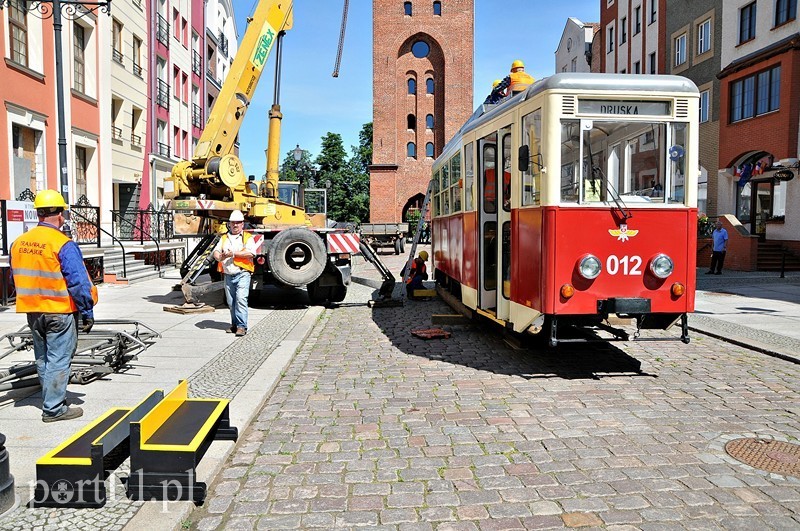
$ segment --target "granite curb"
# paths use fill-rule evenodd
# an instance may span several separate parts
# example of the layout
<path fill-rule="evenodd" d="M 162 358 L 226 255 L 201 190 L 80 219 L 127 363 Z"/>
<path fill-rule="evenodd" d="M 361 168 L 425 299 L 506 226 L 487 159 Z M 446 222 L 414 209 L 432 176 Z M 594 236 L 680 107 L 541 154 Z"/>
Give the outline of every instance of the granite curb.
<path fill-rule="evenodd" d="M 800 353 L 783 348 L 776 345 L 765 343 L 748 336 L 747 332 L 749 329 L 745 327 L 721 320 L 703 316 L 691 315 L 689 329 L 695 332 L 742 347 L 762 353 L 791 362 L 800 364 Z M 731 335 L 718 332 L 719 328 L 738 329 L 738 333 Z"/>

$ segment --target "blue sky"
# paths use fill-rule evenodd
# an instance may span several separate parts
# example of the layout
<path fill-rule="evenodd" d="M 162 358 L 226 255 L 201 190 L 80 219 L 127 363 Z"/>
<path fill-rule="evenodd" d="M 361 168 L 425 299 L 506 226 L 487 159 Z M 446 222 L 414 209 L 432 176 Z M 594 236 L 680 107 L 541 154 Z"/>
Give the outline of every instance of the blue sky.
<path fill-rule="evenodd" d="M 342 63 L 338 79 L 331 76 L 337 51 L 343 0 L 296 0 L 294 6 L 294 28 L 286 33 L 284 42 L 280 104 L 283 115 L 280 159 L 298 144 L 315 157 L 319 151 L 322 137 L 329 131 L 341 134 L 349 156 L 351 146 L 357 144 L 361 125 L 372 120 L 372 0 L 352 0 L 350 4 Z M 554 74 L 554 54 L 568 17 L 573 16 L 584 22 L 599 22 L 600 0 L 475 0 L 475 34 L 474 65 L 475 105 L 483 101 L 493 80 L 507 75 L 512 60 L 523 59 L 529 72 L 537 79 Z M 275 58 L 273 53 L 266 66 L 240 133 L 240 155 L 247 174 L 261 175 L 265 172 L 267 139 L 267 114 L 273 100 Z M 246 30 L 245 18 L 250 15 L 256 0 L 234 1 L 234 7 L 240 40 Z"/>

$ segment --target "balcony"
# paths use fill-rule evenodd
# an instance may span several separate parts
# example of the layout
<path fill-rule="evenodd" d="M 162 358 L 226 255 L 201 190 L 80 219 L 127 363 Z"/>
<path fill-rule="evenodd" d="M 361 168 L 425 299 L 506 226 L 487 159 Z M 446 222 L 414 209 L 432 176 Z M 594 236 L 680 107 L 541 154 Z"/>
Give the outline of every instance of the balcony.
<path fill-rule="evenodd" d="M 218 50 L 226 57 L 228 57 L 228 40 L 221 31 L 218 36 Z"/>
<path fill-rule="evenodd" d="M 192 58 L 192 72 L 198 76 L 202 76 L 202 62 L 200 54 L 196 51 L 193 51 Z"/>
<path fill-rule="evenodd" d="M 121 65 L 125 64 L 124 63 L 124 58 L 122 52 L 116 49 L 112 49 L 112 56 L 114 61 Z"/>
<path fill-rule="evenodd" d="M 157 95 L 157 99 L 156 101 L 157 105 L 165 109 L 165 110 L 169 110 L 169 86 L 164 80 L 158 79 Z"/>
<path fill-rule="evenodd" d="M 161 142 L 158 142 L 158 154 L 165 157 L 170 157 L 171 150 L 169 145 Z"/>
<path fill-rule="evenodd" d="M 132 69 L 134 74 L 139 78 L 143 78 L 143 71 L 141 65 L 137 63 L 133 63 Z"/>
<path fill-rule="evenodd" d="M 132 146 L 136 146 L 138 147 L 142 146 L 142 139 L 140 135 L 136 135 L 135 133 L 131 133 L 131 136 L 130 141 Z"/>
<path fill-rule="evenodd" d="M 118 127 L 114 126 L 112 126 L 112 139 L 115 140 L 121 141 L 122 139 L 122 129 Z"/>
<path fill-rule="evenodd" d="M 160 13 L 157 17 L 157 40 L 166 47 L 169 48 L 170 25 L 167 21 Z"/>
<path fill-rule="evenodd" d="M 201 128 L 203 127 L 203 113 L 201 107 L 196 104 L 192 104 L 192 124 L 194 127 Z"/>

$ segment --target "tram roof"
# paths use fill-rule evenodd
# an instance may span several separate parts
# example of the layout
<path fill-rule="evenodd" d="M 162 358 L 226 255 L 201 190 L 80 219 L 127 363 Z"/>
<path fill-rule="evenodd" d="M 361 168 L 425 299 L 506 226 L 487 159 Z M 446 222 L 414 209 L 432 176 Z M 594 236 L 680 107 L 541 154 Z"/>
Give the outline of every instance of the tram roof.
<path fill-rule="evenodd" d="M 658 92 L 695 94 L 699 92 L 695 84 L 690 80 L 682 76 L 671 75 L 598 73 L 559 73 L 537 81 L 524 91 L 495 105 L 480 105 L 458 132 L 447 144 L 443 150 L 442 155 L 450 151 L 451 145 L 459 136 L 492 119 L 517 103 L 524 101 L 545 90 L 594 90 L 598 91 L 617 90 L 640 92 Z"/>

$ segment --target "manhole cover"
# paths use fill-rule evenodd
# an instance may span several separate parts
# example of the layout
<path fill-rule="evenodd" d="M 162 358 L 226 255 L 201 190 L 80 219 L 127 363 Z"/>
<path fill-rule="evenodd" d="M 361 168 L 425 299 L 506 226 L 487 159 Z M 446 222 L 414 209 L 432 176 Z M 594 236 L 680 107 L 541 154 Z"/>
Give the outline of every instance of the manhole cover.
<path fill-rule="evenodd" d="M 800 445 L 785 442 L 753 438 L 740 438 L 728 442 L 725 446 L 726 452 L 732 457 L 752 467 L 776 474 L 800 477 Z"/>

